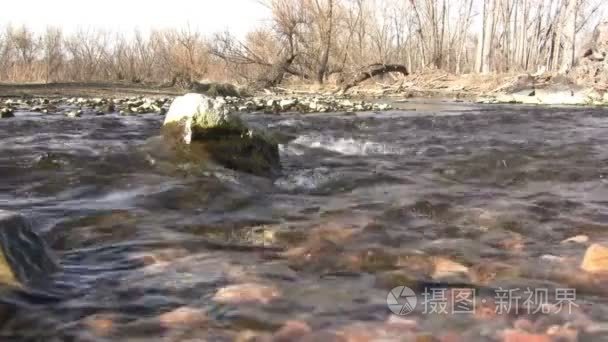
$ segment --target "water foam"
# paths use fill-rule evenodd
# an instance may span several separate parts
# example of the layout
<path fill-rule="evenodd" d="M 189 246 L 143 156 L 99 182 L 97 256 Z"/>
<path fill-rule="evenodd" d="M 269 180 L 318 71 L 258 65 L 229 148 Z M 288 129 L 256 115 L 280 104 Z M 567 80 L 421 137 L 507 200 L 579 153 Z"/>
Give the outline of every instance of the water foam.
<path fill-rule="evenodd" d="M 285 177 L 280 178 L 275 181 L 275 185 L 280 188 L 289 191 L 299 190 L 308 191 L 314 190 L 320 188 L 337 176 L 332 174 L 328 168 L 322 167 L 313 169 L 300 170 Z"/>
<path fill-rule="evenodd" d="M 359 140 L 351 138 L 335 138 L 321 135 L 317 136 L 302 135 L 295 139 L 292 143 L 312 148 L 323 149 L 345 155 L 354 156 L 377 155 L 382 155 L 403 154 L 404 150 L 393 145 L 366 140 Z"/>

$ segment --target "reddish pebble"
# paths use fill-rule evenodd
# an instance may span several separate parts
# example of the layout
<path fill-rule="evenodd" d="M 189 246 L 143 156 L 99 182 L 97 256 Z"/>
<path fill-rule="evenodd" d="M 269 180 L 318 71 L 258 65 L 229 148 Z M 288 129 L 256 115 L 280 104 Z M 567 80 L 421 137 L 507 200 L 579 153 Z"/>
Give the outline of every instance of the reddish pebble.
<path fill-rule="evenodd" d="M 450 332 L 439 335 L 437 338 L 438 342 L 464 342 L 464 340 L 462 336 L 457 333 L 453 332 Z"/>
<path fill-rule="evenodd" d="M 581 265 L 582 269 L 590 273 L 608 273 L 608 247 L 603 245 L 598 244 L 594 244 L 589 247 L 585 253 L 583 261 Z"/>
<path fill-rule="evenodd" d="M 181 307 L 171 311 L 163 314 L 159 316 L 159 320 L 163 325 L 167 327 L 171 327 L 181 325 L 189 325 L 201 323 L 207 321 L 206 313 L 202 310 L 194 308 L 186 307 Z"/>
<path fill-rule="evenodd" d="M 222 303 L 231 304 L 249 303 L 254 302 L 265 304 L 269 303 L 273 300 L 281 296 L 280 290 L 274 287 L 253 283 L 247 283 L 243 284 L 231 285 L 217 291 L 213 298 L 214 301 Z"/>
<path fill-rule="evenodd" d="M 542 334 L 536 334 L 518 331 L 516 330 L 508 330 L 503 333 L 503 342 L 551 342 L 552 340 L 548 335 Z"/>
<path fill-rule="evenodd" d="M 310 327 L 306 322 L 300 321 L 287 321 L 273 336 L 273 342 L 287 342 L 296 340 L 301 338 L 306 335 L 311 333 L 312 329 Z"/>
<path fill-rule="evenodd" d="M 114 327 L 114 321 L 111 316 L 100 314 L 99 315 L 95 315 L 87 317 L 84 321 L 86 326 L 90 329 L 96 334 L 100 336 L 108 336 L 112 331 Z"/>
<path fill-rule="evenodd" d="M 527 319 L 521 318 L 517 319 L 513 324 L 514 329 L 527 332 L 533 332 L 534 330 L 534 323 Z"/>
<path fill-rule="evenodd" d="M 555 325 L 548 328 L 546 333 L 561 342 L 578 342 L 578 331 L 571 327 L 561 326 Z"/>

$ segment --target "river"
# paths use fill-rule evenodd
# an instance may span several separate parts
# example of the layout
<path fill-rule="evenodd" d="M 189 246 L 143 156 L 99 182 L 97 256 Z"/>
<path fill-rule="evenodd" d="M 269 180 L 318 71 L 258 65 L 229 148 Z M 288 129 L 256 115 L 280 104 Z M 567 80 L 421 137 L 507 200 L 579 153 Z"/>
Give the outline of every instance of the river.
<path fill-rule="evenodd" d="M 5 315 L 0 337 L 25 341 L 200 341 L 231 341 L 247 332 L 269 336 L 288 321 L 304 322 L 312 330 L 311 341 L 356 331 L 383 334 L 386 341 L 401 338 L 406 334 L 457 334 L 467 340 L 494 340 L 499 332 L 513 326 L 518 318 L 525 317 L 543 332 L 550 326 L 585 320 L 597 325 L 608 321 L 608 285 L 591 286 L 578 269 L 586 243 L 562 243 L 571 236 L 586 235 L 591 242 L 608 243 L 608 111 L 590 108 L 502 106 L 422 101 L 398 104 L 397 110 L 379 113 L 333 114 L 244 115 L 247 121 L 289 137 L 280 147 L 283 172 L 277 179 L 266 179 L 217 167 L 204 169 L 187 162 L 175 162 L 157 150 L 162 116 L 85 115 L 81 118 L 20 112 L 13 119 L 0 119 L 0 208 L 24 213 L 57 254 L 63 269 L 52 276 L 47 287 L 70 294 L 52 303 L 29 303 L 27 307 Z M 546 315 L 527 313 L 520 300 L 520 312 L 497 313 L 496 289 L 527 289 L 548 291 L 547 302 L 559 299 L 558 289 L 576 289 L 575 312 Z M 428 284 L 434 290 L 472 287 L 478 298 L 477 307 L 465 315 L 431 312 L 422 295 Z M 418 295 L 417 306 L 410 314 L 394 315 L 386 304 L 391 288 L 408 285 Z M 172 319 L 174 311 L 191 313 L 185 318 Z M 391 323 L 401 327 L 398 333 L 390 329 Z M 483 307 L 493 297 L 493 306 Z"/>

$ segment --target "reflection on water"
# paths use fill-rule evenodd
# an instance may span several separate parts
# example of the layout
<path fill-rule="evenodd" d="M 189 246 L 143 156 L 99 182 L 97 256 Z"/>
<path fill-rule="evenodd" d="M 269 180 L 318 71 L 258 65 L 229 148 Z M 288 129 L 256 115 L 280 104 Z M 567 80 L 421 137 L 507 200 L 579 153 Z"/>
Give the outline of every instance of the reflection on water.
<path fill-rule="evenodd" d="M 608 242 L 608 115 L 602 109 L 541 108 L 402 103 L 401 110 L 378 114 L 334 115 L 247 116 L 247 120 L 294 138 L 280 147 L 284 171 L 277 179 L 265 179 L 228 170 L 173 161 L 155 148 L 162 117 L 146 116 L 134 118 L 114 115 L 76 119 L 23 113 L 14 119 L 0 121 L 0 208 L 26 213 L 60 256 L 64 270 L 53 277 L 53 286 L 71 294 L 53 303 L 28 303 L 36 308 L 20 308 L 16 314 L 6 315 L 0 336 L 25 340 L 64 340 L 70 336 L 78 340 L 231 340 L 245 331 L 273 332 L 290 320 L 303 321 L 320 334 L 342 329 L 343 334 L 382 329 L 390 341 L 386 323 L 392 319 L 386 304 L 387 290 L 398 285 L 418 286 L 435 281 L 486 288 L 509 287 L 576 287 L 580 300 L 594 303 L 593 309 L 577 313 L 592 322 L 608 322 L 608 289 L 576 270 L 586 244 L 561 242 L 570 237 L 586 234 L 591 242 Z M 419 332 L 462 332 L 471 340 L 481 339 L 480 327 L 489 324 L 478 316 L 442 317 L 411 313 Z M 495 330 L 511 326 L 515 316 L 492 320 Z"/>

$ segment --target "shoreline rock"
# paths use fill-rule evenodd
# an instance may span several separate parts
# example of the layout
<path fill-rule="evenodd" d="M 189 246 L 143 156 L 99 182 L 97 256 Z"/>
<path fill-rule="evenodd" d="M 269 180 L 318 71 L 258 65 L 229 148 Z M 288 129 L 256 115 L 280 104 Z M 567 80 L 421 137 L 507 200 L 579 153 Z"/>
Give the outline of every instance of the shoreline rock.
<path fill-rule="evenodd" d="M 14 117 L 14 110 L 10 107 L 0 108 L 0 118 L 10 118 Z"/>
<path fill-rule="evenodd" d="M 16 289 L 26 289 L 36 288 L 40 285 L 43 285 L 51 273 L 57 270 L 59 266 L 46 243 L 39 235 L 32 230 L 28 221 L 20 214 L 0 209 L 0 284 Z"/>
<path fill-rule="evenodd" d="M 608 93 L 601 94 L 593 88 L 547 87 L 549 88 L 537 89 L 531 88 L 512 93 L 505 93 L 494 95 L 488 95 L 479 97 L 475 102 L 485 104 L 513 104 L 536 105 L 557 105 L 580 106 L 608 106 Z"/>

